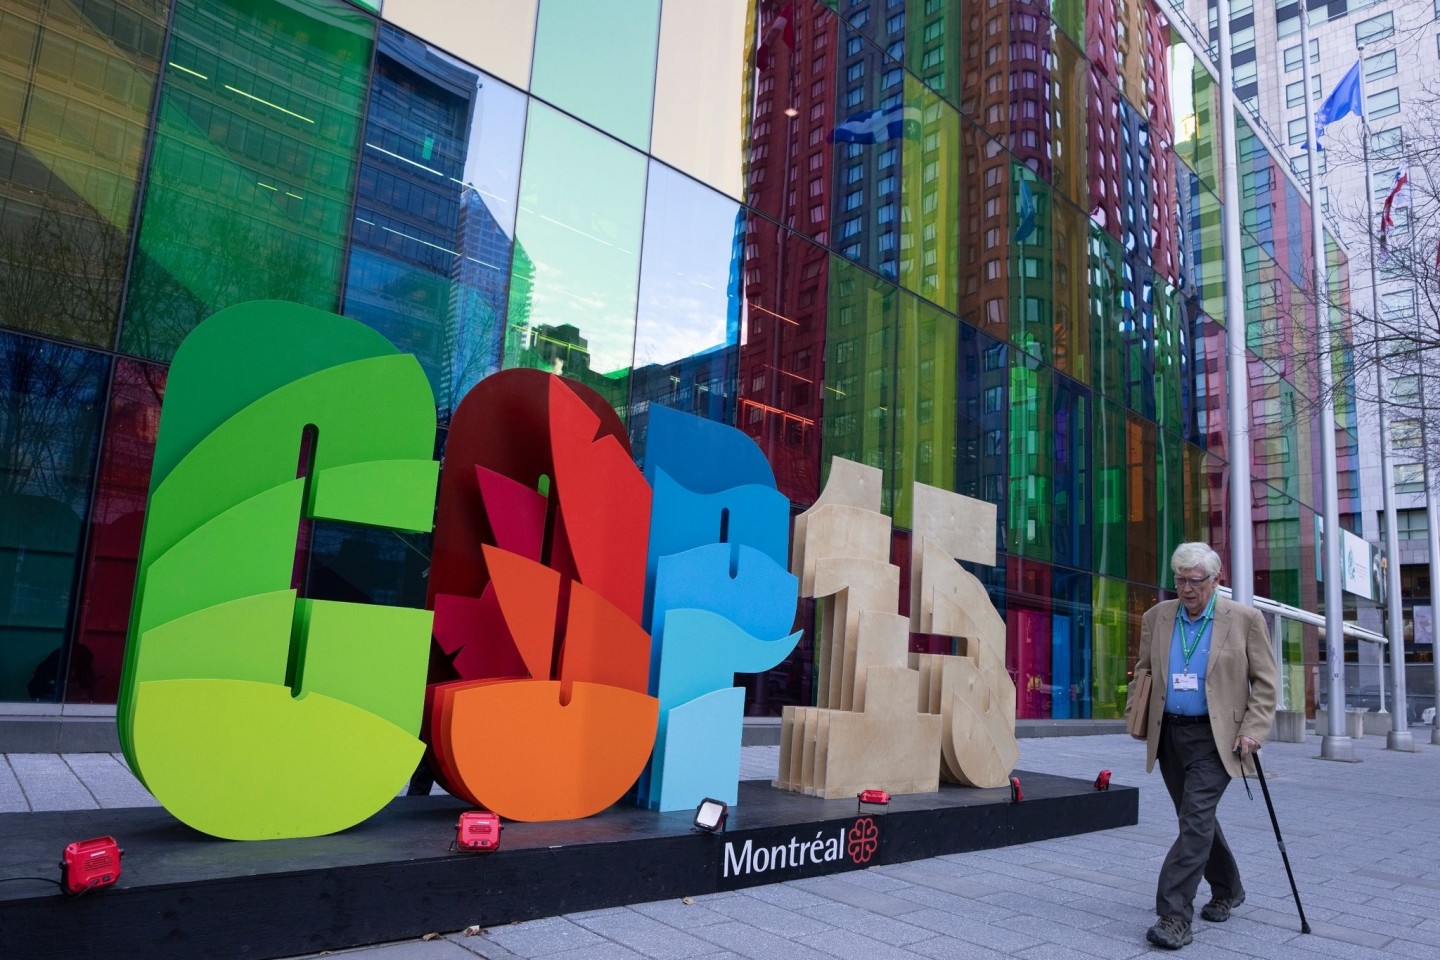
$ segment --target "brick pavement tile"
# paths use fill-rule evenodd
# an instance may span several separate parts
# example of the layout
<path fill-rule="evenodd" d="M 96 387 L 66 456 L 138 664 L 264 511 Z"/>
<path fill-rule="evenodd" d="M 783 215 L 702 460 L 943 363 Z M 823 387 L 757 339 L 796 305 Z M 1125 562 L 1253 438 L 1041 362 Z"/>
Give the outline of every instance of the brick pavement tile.
<path fill-rule="evenodd" d="M 925 909 L 904 915 L 907 922 L 921 923 L 914 918 L 938 911 L 957 919 L 978 922 L 989 922 L 1007 918 L 1014 915 L 1014 911 L 987 900 L 955 895 L 938 890 L 921 887 L 915 887 L 901 896 L 913 901 Z"/>
<path fill-rule="evenodd" d="M 90 754 L 68 754 L 63 757 L 65 763 L 91 794 L 101 808 L 144 807 L 160 806 L 158 802 L 134 776 L 126 765 L 114 755 L 105 753 Z"/>
<path fill-rule="evenodd" d="M 825 933 L 806 937 L 805 942 L 807 946 L 814 948 L 837 960 L 912 960 L 915 955 L 909 948 L 895 945 L 849 930 L 833 929 Z"/>
<path fill-rule="evenodd" d="M 1072 909 L 1067 905 L 1035 897 L 1008 893 L 990 896 L 987 901 L 1011 910 L 1023 916 L 1033 917 L 1062 925 L 1083 929 L 1089 929 L 1105 923 L 1105 919 L 1084 911 Z"/>
<path fill-rule="evenodd" d="M 30 804 L 23 791 L 14 770 L 10 765 L 8 756 L 0 754 L 0 813 L 9 812 L 28 812 L 31 808 Z"/>
<path fill-rule="evenodd" d="M 580 946 L 599 945 L 603 940 L 598 935 L 563 917 L 548 918 L 489 928 L 488 939 L 518 956 L 526 958 L 544 957 Z"/>
<path fill-rule="evenodd" d="M 1017 952 L 1014 956 L 1026 960 L 1095 960 L 1094 956 L 1069 947 L 1053 943 L 1046 943 Z"/>
<path fill-rule="evenodd" d="M 596 945 L 594 944 L 545 955 L 544 960 L 645 960 L 646 955 L 635 951 L 617 943 L 608 942 Z"/>
<path fill-rule="evenodd" d="M 744 895 L 784 909 L 797 910 L 827 904 L 829 900 L 817 895 L 806 887 L 794 883 L 768 884 L 739 891 Z"/>
<path fill-rule="evenodd" d="M 9 754 L 8 759 L 23 792 L 33 810 L 60 810 L 97 809 L 99 805 L 91 793 L 58 754 Z"/>
<path fill-rule="evenodd" d="M 978 899 L 996 892 L 997 888 L 991 884 L 973 879 L 975 875 L 974 869 L 968 863 L 935 859 L 876 868 L 891 876 L 916 886 L 926 887 L 964 897 Z"/>
<path fill-rule="evenodd" d="M 735 921 L 698 928 L 697 936 L 729 951 L 754 960 L 827 960 L 826 955 L 782 936 Z"/>
<path fill-rule="evenodd" d="M 1310 919 L 1312 935 L 1319 939 L 1339 941 L 1359 948 L 1380 949 L 1386 946 L 1393 938 L 1390 934 L 1379 934 L 1345 925 L 1343 921 L 1335 922 Z M 1278 926 L 1286 926 L 1293 929 L 1298 925 L 1298 918 L 1293 915 L 1289 916 L 1277 915 L 1269 911 L 1255 910 L 1246 915 L 1258 922 L 1268 923 Z"/>
<path fill-rule="evenodd" d="M 635 912 L 622 908 L 617 910 L 596 911 L 583 915 L 570 916 L 571 920 L 613 943 L 618 944 L 637 954 L 657 960 L 683 960 L 700 956 L 713 951 L 713 945 L 659 921 Z M 579 949 L 590 950 L 591 945 Z"/>
<path fill-rule="evenodd" d="M 923 908 L 912 900 L 842 882 L 834 877 L 826 877 L 807 882 L 803 891 L 830 902 L 837 902 L 866 912 L 888 917 L 897 917 Z M 905 886 L 893 889 L 909 889 L 909 884 Z"/>
<path fill-rule="evenodd" d="M 1107 924 L 1099 928 L 1086 930 L 1048 922 L 1039 922 L 1033 917 L 1014 917 L 994 924 L 1040 940 L 1077 950 L 1095 957 L 1124 960 L 1148 949 L 1144 941 L 1144 931 L 1150 924 L 1137 928 L 1127 928 L 1120 937 L 1106 931 Z"/>
<path fill-rule="evenodd" d="M 305 960 L 322 957 L 361 960 L 472 960 L 476 955 L 444 937 L 429 941 L 414 939 L 364 947 L 349 951 L 338 951 L 307 955 Z M 509 960 L 498 957 L 494 960 Z"/>
<path fill-rule="evenodd" d="M 998 951 L 966 941 L 942 937 L 916 944 L 912 948 L 917 955 L 937 960 L 1003 960 L 1007 955 Z"/>
<path fill-rule="evenodd" d="M 628 908 L 648 917 L 677 928 L 686 929 L 729 921 L 727 917 L 712 910 L 698 902 L 687 904 L 679 900 L 664 900 L 632 905 Z"/>
<path fill-rule="evenodd" d="M 1155 918 L 1153 911 L 1153 896 L 1147 896 L 1142 901 L 1111 896 L 1110 891 L 1090 886 L 1088 895 L 1064 904 L 1071 909 L 1092 913 L 1102 918 L 1103 922 L 1128 921 L 1146 926 L 1153 924 Z M 1060 881 L 1067 883 L 1079 883 L 1079 881 Z"/>
<path fill-rule="evenodd" d="M 846 903 L 826 902 L 818 906 L 803 908 L 801 912 L 832 927 L 861 934 L 884 943 L 900 946 L 909 945 L 935 937 L 935 932 L 904 922 L 903 918 L 892 918 L 858 910 Z"/>
<path fill-rule="evenodd" d="M 1053 884 L 1053 877 L 1063 877 L 1069 879 L 1138 894 L 1153 894 L 1156 882 L 1152 879 L 1144 879 L 1130 875 L 1129 871 L 1123 874 L 1115 872 L 1111 869 L 1102 870 L 1095 867 L 1078 867 L 1068 864 L 1046 862 L 1035 866 L 1038 871 L 1051 875 Z"/>
<path fill-rule="evenodd" d="M 820 922 L 792 911 L 780 908 L 751 897 L 740 896 L 732 899 L 715 902 L 709 905 L 716 912 L 764 931 L 783 937 L 795 937 L 822 932 L 829 928 Z"/>

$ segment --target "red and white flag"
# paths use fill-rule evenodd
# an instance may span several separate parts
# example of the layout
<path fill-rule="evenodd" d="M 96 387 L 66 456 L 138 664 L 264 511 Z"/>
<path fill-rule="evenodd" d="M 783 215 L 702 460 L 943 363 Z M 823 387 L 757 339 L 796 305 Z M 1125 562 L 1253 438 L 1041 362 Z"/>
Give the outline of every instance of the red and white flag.
<path fill-rule="evenodd" d="M 1385 200 L 1380 225 L 1381 245 L 1385 245 L 1389 228 L 1394 227 L 1393 210 L 1395 206 L 1410 206 L 1410 196 L 1408 170 L 1408 162 L 1402 162 L 1395 174 L 1391 189 Z"/>

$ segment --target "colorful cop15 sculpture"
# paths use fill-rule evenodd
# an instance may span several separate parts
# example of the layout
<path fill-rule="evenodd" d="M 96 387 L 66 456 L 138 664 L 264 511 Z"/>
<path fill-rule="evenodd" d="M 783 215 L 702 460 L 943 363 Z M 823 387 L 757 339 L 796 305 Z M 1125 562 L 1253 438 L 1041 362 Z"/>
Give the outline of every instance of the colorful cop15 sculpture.
<path fill-rule="evenodd" d="M 581 385 L 534 370 L 507 371 L 485 379 L 459 404 L 449 432 L 436 514 L 435 400 L 419 363 L 355 320 L 287 302 L 255 302 L 228 308 L 199 325 L 177 351 L 166 386 L 118 712 L 122 747 L 134 773 L 175 816 L 200 831 L 235 840 L 314 836 L 358 824 L 392 800 L 428 749 L 428 761 L 448 791 L 516 820 L 565 819 L 590 815 L 612 804 L 638 782 L 638 801 L 659 810 L 692 807 L 704 796 L 736 800 L 743 696 L 732 675 L 774 667 L 792 648 L 797 581 L 784 569 L 789 507 L 757 447 L 731 428 L 652 406 L 645 476 L 634 465 L 623 425 L 601 397 Z M 324 519 L 416 532 L 436 530 L 427 610 L 311 599 L 297 591 L 297 539 L 304 521 Z M 453 674 L 426 687 L 432 637 Z"/>

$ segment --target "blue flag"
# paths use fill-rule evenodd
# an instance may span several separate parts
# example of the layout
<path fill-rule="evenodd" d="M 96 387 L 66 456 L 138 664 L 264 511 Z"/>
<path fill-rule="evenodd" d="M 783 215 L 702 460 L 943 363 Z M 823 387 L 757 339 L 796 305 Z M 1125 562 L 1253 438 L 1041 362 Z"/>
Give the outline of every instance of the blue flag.
<path fill-rule="evenodd" d="M 1019 222 L 1014 233 L 1014 242 L 1023 243 L 1029 235 L 1036 230 L 1036 207 L 1033 193 L 1026 180 L 1019 180 Z"/>
<path fill-rule="evenodd" d="M 914 107 L 902 107 L 898 105 L 889 109 L 875 109 L 854 114 L 835 127 L 829 138 L 833 142 L 849 142 L 865 144 L 873 144 L 900 138 L 920 139 L 921 115 L 919 109 Z"/>
<path fill-rule="evenodd" d="M 1351 113 L 1363 117 L 1365 112 L 1361 92 L 1361 63 L 1358 59 L 1324 102 L 1315 115 L 1315 134 L 1317 143 L 1323 135 L 1326 126 L 1339 120 Z"/>

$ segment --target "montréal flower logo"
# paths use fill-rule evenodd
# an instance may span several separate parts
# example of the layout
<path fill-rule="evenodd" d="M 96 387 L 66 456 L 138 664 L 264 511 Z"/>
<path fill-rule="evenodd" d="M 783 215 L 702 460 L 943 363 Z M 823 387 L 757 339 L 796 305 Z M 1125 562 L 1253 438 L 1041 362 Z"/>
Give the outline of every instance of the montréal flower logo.
<path fill-rule="evenodd" d="M 878 845 L 878 830 L 871 817 L 864 817 L 857 820 L 848 833 L 848 841 L 847 845 L 848 853 L 853 862 L 860 864 L 867 863 L 873 855 Z"/>

